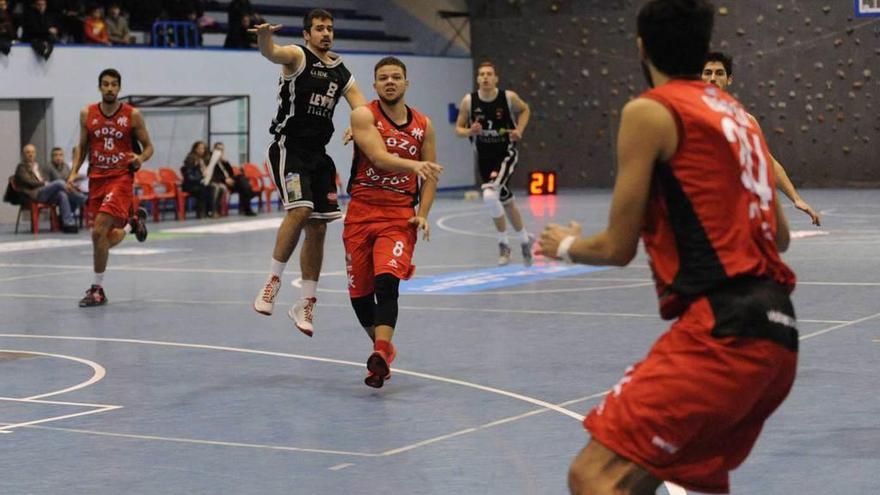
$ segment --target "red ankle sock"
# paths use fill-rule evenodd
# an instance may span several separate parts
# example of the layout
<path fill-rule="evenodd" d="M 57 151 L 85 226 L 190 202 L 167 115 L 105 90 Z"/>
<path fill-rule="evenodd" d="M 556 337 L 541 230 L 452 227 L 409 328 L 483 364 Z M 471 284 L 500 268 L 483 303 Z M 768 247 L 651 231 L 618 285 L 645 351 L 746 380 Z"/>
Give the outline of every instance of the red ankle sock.
<path fill-rule="evenodd" d="M 390 356 L 392 347 L 391 342 L 386 340 L 376 340 L 374 344 L 374 351 L 380 351 L 384 352 L 386 356 Z"/>

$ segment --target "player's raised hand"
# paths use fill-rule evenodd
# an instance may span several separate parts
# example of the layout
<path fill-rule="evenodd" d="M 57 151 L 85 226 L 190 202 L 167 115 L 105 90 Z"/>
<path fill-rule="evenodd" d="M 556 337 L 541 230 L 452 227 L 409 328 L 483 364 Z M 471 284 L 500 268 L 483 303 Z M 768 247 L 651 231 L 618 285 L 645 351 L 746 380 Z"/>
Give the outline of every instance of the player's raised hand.
<path fill-rule="evenodd" d="M 539 241 L 539 253 L 544 256 L 556 259 L 561 259 L 557 256 L 559 245 L 567 236 L 581 237 L 581 226 L 578 222 L 571 221 L 568 227 L 564 227 L 560 225 L 553 223 L 547 225 L 542 232 Z"/>
<path fill-rule="evenodd" d="M 248 29 L 248 32 L 257 34 L 257 36 L 267 36 L 272 34 L 280 30 L 284 26 L 279 24 L 275 24 L 263 23 Z"/>
<path fill-rule="evenodd" d="M 443 171 L 443 167 L 436 163 L 424 161 L 426 162 L 418 162 L 413 171 L 423 180 L 430 180 L 437 181 L 442 173 Z"/>
<path fill-rule="evenodd" d="M 430 229 L 428 220 L 424 217 L 420 216 L 412 216 L 408 221 L 408 223 L 414 226 L 418 230 L 422 230 L 423 234 L 423 240 L 428 241 L 430 240 Z"/>

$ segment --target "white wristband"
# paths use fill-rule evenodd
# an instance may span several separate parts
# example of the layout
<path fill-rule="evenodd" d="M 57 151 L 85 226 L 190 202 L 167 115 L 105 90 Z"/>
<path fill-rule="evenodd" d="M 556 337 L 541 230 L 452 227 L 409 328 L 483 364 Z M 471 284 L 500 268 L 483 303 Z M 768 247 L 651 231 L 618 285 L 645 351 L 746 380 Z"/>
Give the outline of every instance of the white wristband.
<path fill-rule="evenodd" d="M 577 237 L 572 235 L 566 237 L 559 243 L 556 254 L 556 257 L 568 263 L 572 263 L 573 262 L 569 254 L 569 250 L 574 242 L 576 241 Z"/>

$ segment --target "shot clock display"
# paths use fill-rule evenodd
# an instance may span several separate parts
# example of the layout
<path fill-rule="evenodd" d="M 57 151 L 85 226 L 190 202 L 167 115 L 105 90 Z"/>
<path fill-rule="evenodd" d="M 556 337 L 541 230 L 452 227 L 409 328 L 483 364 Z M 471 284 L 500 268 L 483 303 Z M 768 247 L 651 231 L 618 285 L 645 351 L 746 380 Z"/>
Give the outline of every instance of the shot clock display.
<path fill-rule="evenodd" d="M 557 191 L 557 176 L 555 171 L 531 171 L 529 178 L 529 182 L 528 189 L 529 195 L 556 195 Z"/>

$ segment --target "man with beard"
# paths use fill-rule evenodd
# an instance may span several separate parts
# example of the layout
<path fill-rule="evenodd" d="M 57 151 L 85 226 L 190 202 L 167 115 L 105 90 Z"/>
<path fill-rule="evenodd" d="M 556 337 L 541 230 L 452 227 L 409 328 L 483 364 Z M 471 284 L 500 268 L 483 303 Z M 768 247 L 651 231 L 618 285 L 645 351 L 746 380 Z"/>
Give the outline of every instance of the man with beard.
<path fill-rule="evenodd" d="M 379 389 L 390 376 L 390 365 L 397 354 L 391 342 L 398 314 L 398 290 L 400 281 L 411 278 L 415 268 L 412 258 L 418 230 L 422 230 L 425 241 L 429 238 L 428 214 L 433 203 L 442 167 L 436 163 L 436 141 L 434 128 L 429 118 L 405 104 L 404 96 L 409 84 L 404 63 L 395 57 L 385 57 L 374 68 L 374 87 L 379 98 L 351 113 L 351 126 L 355 148 L 348 190 L 351 198 L 347 211 L 343 233 L 351 302 L 359 321 L 373 342 L 373 351 L 367 362 L 368 374 L 364 382 L 369 386 Z"/>
<path fill-rule="evenodd" d="M 312 337 L 314 331 L 313 322 L 317 285 L 322 263 L 326 223 L 341 217 L 336 192 L 336 169 L 332 159 L 326 154 L 325 147 L 334 132 L 332 117 L 340 96 L 344 96 L 352 110 L 367 103 L 349 70 L 344 65 L 340 56 L 330 51 L 333 39 L 333 16 L 325 10 L 314 9 L 305 16 L 303 35 L 307 44 L 280 46 L 273 43 L 272 34 L 281 29 L 280 25 L 261 24 L 248 31 L 256 33 L 261 54 L 269 60 L 282 66 L 278 96 L 279 108 L 270 128 L 274 138 L 268 149 L 268 159 L 272 178 L 281 198 L 286 214 L 277 233 L 268 279 L 256 298 L 253 307 L 260 314 L 271 315 L 281 283 L 281 276 L 302 232 L 306 232 L 300 255 L 302 297 L 287 313 L 302 333 Z"/>
<path fill-rule="evenodd" d="M 141 112 L 130 105 L 117 100 L 121 85 L 121 74 L 110 67 L 99 74 L 99 90 L 103 96 L 101 102 L 87 106 L 80 111 L 80 138 L 74 152 L 72 169 L 66 181 L 72 188 L 77 181 L 80 167 L 88 153 L 89 169 L 89 193 L 86 210 L 88 218 L 94 223 L 92 231 L 94 274 L 94 282 L 79 303 L 80 308 L 105 305 L 107 298 L 103 288 L 103 278 L 107 263 L 110 248 L 120 243 L 128 232 L 134 232 L 139 242 L 144 242 L 147 236 L 146 222 L 146 212 L 142 207 L 132 216 L 134 191 L 133 180 L 134 173 L 153 155 L 153 147 Z M 135 148 L 143 149 L 140 153 L 135 153 Z"/>
<path fill-rule="evenodd" d="M 733 82 L 733 58 L 721 52 L 709 52 L 702 73 L 703 81 L 710 83 L 726 91 Z M 792 183 L 782 165 L 771 155 L 774 175 L 779 189 L 791 200 L 795 207 L 810 216 L 812 223 L 818 227 L 821 223 L 821 217 L 807 202 L 803 200 Z M 749 114 L 755 125 L 758 125 L 757 120 Z"/>
<path fill-rule="evenodd" d="M 630 368 L 583 422 L 592 437 L 574 461 L 568 474 L 572 494 L 653 494 L 661 481 L 671 481 L 690 490 L 711 493 L 729 493 L 729 473 L 746 459 L 766 420 L 788 395 L 796 374 L 798 333 L 790 296 L 796 277 L 779 255 L 789 244 L 788 227 L 775 191 L 765 138 L 738 101 L 700 78 L 712 33 L 714 7 L 707 0 L 652 0 L 640 9 L 637 23 L 638 47 L 651 89 L 623 106 L 617 145 L 618 168 L 607 228 L 595 235 L 582 238 L 579 225 L 549 225 L 541 235 L 540 246 L 544 255 L 590 265 L 626 265 L 634 258 L 641 234 L 656 284 L 662 319 L 677 319 L 642 361 Z"/>
<path fill-rule="evenodd" d="M 515 203 L 509 183 L 518 160 L 517 142 L 521 139 L 530 118 L 530 108 L 514 91 L 499 89 L 496 68 L 491 62 L 482 62 L 477 69 L 478 90 L 463 97 L 460 106 L 455 131 L 457 136 L 470 138 L 473 143 L 481 181 L 482 197 L 498 233 L 499 249 L 499 265 L 509 264 L 511 254 L 510 243 L 506 230 L 505 214 L 512 225 L 521 248 L 524 264 L 529 267 L 532 262 L 532 249 L 534 239 L 524 227 L 521 214 Z"/>

